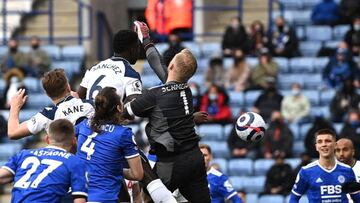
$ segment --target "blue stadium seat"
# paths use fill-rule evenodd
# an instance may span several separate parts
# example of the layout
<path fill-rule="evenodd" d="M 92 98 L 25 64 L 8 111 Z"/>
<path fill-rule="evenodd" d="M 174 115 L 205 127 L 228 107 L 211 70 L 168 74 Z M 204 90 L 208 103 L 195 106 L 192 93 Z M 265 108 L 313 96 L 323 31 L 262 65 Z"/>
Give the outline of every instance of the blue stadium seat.
<path fill-rule="evenodd" d="M 150 74 L 152 75 L 146 75 L 142 76 L 141 80 L 144 87 L 148 87 L 147 88 L 156 86 L 161 84 L 161 82 L 159 78 L 154 74 Z"/>
<path fill-rule="evenodd" d="M 246 194 L 246 201 L 250 203 L 254 203 L 258 202 L 258 198 L 259 198 L 258 194 L 254 193 L 250 193 Z"/>
<path fill-rule="evenodd" d="M 323 84 L 322 75 L 319 73 L 314 73 L 312 74 L 305 74 L 299 75 L 299 78 L 302 78 L 304 83 L 303 89 L 317 89 Z"/>
<path fill-rule="evenodd" d="M 0 81 L 0 90 L 1 96 L 6 87 L 6 84 L 4 80 L 2 78 Z"/>
<path fill-rule="evenodd" d="M 182 45 L 186 48 L 187 48 L 191 51 L 194 56 L 198 58 L 201 57 L 201 49 L 199 44 L 195 42 L 187 41 L 185 42 L 183 42 Z"/>
<path fill-rule="evenodd" d="M 216 164 L 220 166 L 220 170 L 223 174 L 228 175 L 229 175 L 228 172 L 228 163 L 226 159 L 222 158 L 215 158 L 217 159 L 213 159 L 211 162 L 211 164 Z"/>
<path fill-rule="evenodd" d="M 9 116 L 9 110 L 0 110 L 0 114 L 7 120 Z"/>
<path fill-rule="evenodd" d="M 223 127 L 224 138 L 227 139 L 231 132 L 234 127 L 234 125 L 232 124 L 228 124 L 224 126 Z M 236 118 L 236 116 L 233 116 L 233 118 Z"/>
<path fill-rule="evenodd" d="M 69 79 L 71 79 L 74 74 L 82 72 L 81 71 L 81 62 L 79 61 L 56 61 L 52 63 L 52 68 L 60 68 L 64 69 L 66 74 Z"/>
<path fill-rule="evenodd" d="M 41 49 L 45 51 L 51 58 L 56 60 L 60 59 L 61 53 L 60 48 L 56 45 L 44 45 L 40 47 L 42 48 Z"/>
<path fill-rule="evenodd" d="M 26 77 L 23 81 L 24 84 L 26 88 L 29 92 L 30 93 L 37 93 L 41 92 L 41 87 L 39 79 L 31 77 Z"/>
<path fill-rule="evenodd" d="M 312 57 L 298 57 L 290 59 L 290 64 L 291 72 L 296 73 L 309 73 L 314 72 L 314 68 L 313 59 Z"/>
<path fill-rule="evenodd" d="M 253 106 L 255 102 L 262 92 L 261 90 L 253 90 L 251 91 L 247 91 L 245 94 L 245 104 L 248 106 Z"/>
<path fill-rule="evenodd" d="M 306 195 L 304 195 L 300 198 L 299 203 L 309 203 L 308 199 Z M 290 202 L 290 195 L 288 195 L 285 200 L 286 203 L 289 202 Z"/>
<path fill-rule="evenodd" d="M 301 40 L 305 39 L 305 31 L 303 26 L 297 26 L 296 29 L 296 34 L 299 40 Z"/>
<path fill-rule="evenodd" d="M 73 45 L 71 46 L 64 46 L 62 49 L 61 54 L 63 59 L 68 60 L 75 60 L 82 61 L 84 59 L 85 55 L 85 48 L 83 46 L 77 45 Z"/>
<path fill-rule="evenodd" d="M 19 115 L 19 118 L 20 122 L 25 121 L 31 119 L 31 117 L 32 117 L 39 112 L 38 110 L 28 109 L 25 109 L 21 110 L 21 111 Z M 44 105 L 43 107 L 45 107 Z"/>
<path fill-rule="evenodd" d="M 223 58 L 223 65 L 225 69 L 231 69 L 234 65 L 234 60 L 235 59 L 231 58 L 226 57 L 228 58 Z"/>
<path fill-rule="evenodd" d="M 266 175 L 267 172 L 274 163 L 274 160 L 272 159 L 257 159 L 256 161 L 255 159 L 254 166 L 254 174 L 257 175 Z"/>
<path fill-rule="evenodd" d="M 300 42 L 300 44 L 299 48 L 302 55 L 308 57 L 315 57 L 321 48 L 322 45 L 321 42 L 317 41 L 302 41 L 304 42 Z"/>
<path fill-rule="evenodd" d="M 32 94 L 28 96 L 28 100 L 26 106 L 27 104 L 27 108 L 32 109 L 39 110 L 47 106 L 52 104 L 51 100 L 49 98 L 46 94 L 42 93 L 37 93 L 39 94 Z"/>
<path fill-rule="evenodd" d="M 8 47 L 6 46 L 0 46 L 0 57 L 1 57 L 5 56 L 8 52 Z"/>
<path fill-rule="evenodd" d="M 259 59 L 255 57 L 248 57 L 247 56 L 246 61 L 250 67 L 254 67 L 259 63 Z"/>
<path fill-rule="evenodd" d="M 230 105 L 239 106 L 243 105 L 245 103 L 244 98 L 244 93 L 242 92 L 230 91 L 228 92 L 230 99 Z"/>
<path fill-rule="evenodd" d="M 302 8 L 302 1 L 292 0 L 280 0 L 280 3 L 284 6 L 285 10 L 292 9 L 298 9 Z"/>
<path fill-rule="evenodd" d="M 294 140 L 299 140 L 301 136 L 300 135 L 300 131 L 298 123 L 290 123 L 289 126 L 290 130 L 291 130 L 294 136 Z"/>
<path fill-rule="evenodd" d="M 305 152 L 305 150 L 304 141 L 302 140 L 300 141 L 295 141 L 293 145 L 293 155 L 294 157 L 298 157 L 302 154 L 301 153 Z"/>
<path fill-rule="evenodd" d="M 289 164 L 292 168 L 293 169 L 294 169 L 301 163 L 301 159 L 299 158 L 287 158 L 289 159 L 285 159 L 285 163 Z"/>
<path fill-rule="evenodd" d="M 284 197 L 281 195 L 262 195 L 264 196 L 260 196 L 258 200 L 258 203 L 268 203 L 273 202 L 280 203 L 284 202 Z"/>
<path fill-rule="evenodd" d="M 221 44 L 218 42 L 204 42 L 201 47 L 202 49 L 202 56 L 205 57 L 210 57 L 216 55 L 223 53 L 222 52 Z"/>
<path fill-rule="evenodd" d="M 312 106 L 311 109 L 310 116 L 314 117 L 320 115 L 321 115 L 325 118 L 329 119 L 330 118 L 330 114 L 329 107 L 328 105 L 324 106 Z"/>
<path fill-rule="evenodd" d="M 204 75 L 202 74 L 196 73 L 198 74 L 196 74 L 190 78 L 189 82 L 194 82 L 200 85 L 201 84 L 203 84 L 204 80 Z M 204 89 L 205 87 L 206 86 L 202 85 L 200 86 L 200 90 L 203 86 Z M 160 81 L 159 78 L 158 80 Z"/>
<path fill-rule="evenodd" d="M 154 72 L 151 68 L 150 65 L 146 59 L 143 64 L 143 69 L 141 73 L 142 77 L 144 75 L 149 75 L 154 74 Z"/>
<path fill-rule="evenodd" d="M 312 126 L 312 123 L 304 123 L 300 125 L 300 132 L 301 140 L 304 140 L 307 133 Z"/>
<path fill-rule="evenodd" d="M 323 105 L 329 105 L 331 101 L 334 97 L 336 93 L 336 91 L 332 89 L 326 89 L 328 90 L 321 91 L 320 94 L 320 103 Z"/>
<path fill-rule="evenodd" d="M 316 72 L 321 73 L 322 73 L 323 70 L 328 63 L 329 62 L 329 58 L 327 57 L 316 57 L 318 58 L 314 58 L 313 61 L 314 67 Z"/>
<path fill-rule="evenodd" d="M 221 125 L 219 124 L 205 124 L 207 125 L 203 125 L 199 126 L 199 133 L 203 140 L 222 140 L 223 136 L 223 130 Z"/>
<path fill-rule="evenodd" d="M 289 66 L 288 59 L 283 57 L 274 57 L 273 60 L 278 64 L 279 68 L 279 72 L 282 73 L 288 73 L 289 71 Z"/>
<path fill-rule="evenodd" d="M 22 149 L 22 145 L 18 143 L 2 143 L 4 144 L 0 144 L 0 160 L 5 161 L 6 161 L 12 156 L 18 152 Z"/>
<path fill-rule="evenodd" d="M 331 27 L 327 26 L 307 26 L 306 29 L 306 34 L 307 40 L 312 41 L 324 41 L 331 40 L 332 38 L 332 31 Z"/>
<path fill-rule="evenodd" d="M 19 46 L 19 50 L 24 53 L 26 53 L 30 52 L 31 48 L 30 46 Z"/>
<path fill-rule="evenodd" d="M 311 20 L 310 15 L 311 17 L 311 11 L 307 10 L 300 11 L 300 10 L 298 11 L 293 11 L 292 13 L 293 19 L 293 23 L 298 26 L 299 25 L 309 25 L 311 22 Z"/>
<path fill-rule="evenodd" d="M 338 47 L 338 46 L 341 41 L 335 40 L 337 41 L 332 40 L 334 41 L 326 41 L 323 46 L 327 48 L 333 48 L 334 49 Z"/>
<path fill-rule="evenodd" d="M 198 68 L 196 72 L 197 73 L 204 73 L 207 69 L 209 65 L 209 58 L 201 58 L 197 60 Z"/>
<path fill-rule="evenodd" d="M 279 89 L 288 90 L 292 89 L 291 88 L 291 86 L 295 81 L 303 86 L 303 80 L 299 80 L 298 74 L 279 74 L 278 77 L 278 85 Z"/>
<path fill-rule="evenodd" d="M 243 179 L 247 177 L 235 176 L 230 176 L 229 179 L 230 183 L 231 183 L 235 190 L 240 190 L 244 189 L 244 183 Z"/>
<path fill-rule="evenodd" d="M 248 177 L 244 177 L 243 180 L 243 184 L 244 188 L 243 189 L 248 193 L 259 193 L 263 191 L 264 189 L 265 182 L 266 178 L 265 176 L 250 176 Z"/>
<path fill-rule="evenodd" d="M 319 92 L 316 90 L 303 90 L 302 92 L 310 101 L 312 105 L 318 105 L 319 103 Z"/>
<path fill-rule="evenodd" d="M 351 29 L 350 25 L 338 25 L 333 28 L 333 38 L 336 40 L 343 40 L 344 37 L 347 31 L 349 31 Z"/>
<path fill-rule="evenodd" d="M 334 127 L 337 133 L 337 134 L 341 134 L 340 133 L 343 127 L 343 123 L 333 123 L 333 127 Z"/>
<path fill-rule="evenodd" d="M 229 175 L 236 176 L 248 176 L 253 174 L 253 161 L 250 159 L 231 159 L 228 164 L 229 174 Z"/>
<path fill-rule="evenodd" d="M 211 147 L 214 158 L 228 158 L 230 156 L 228 146 L 226 142 L 227 141 L 202 141 L 200 142 L 209 145 Z"/>
<path fill-rule="evenodd" d="M 317 6 L 317 4 L 322 2 L 322 0 L 302 0 L 303 8 L 306 9 L 312 9 L 316 4 Z"/>
<path fill-rule="evenodd" d="M 158 50 L 160 54 L 163 54 L 169 47 L 168 43 L 159 43 L 155 44 L 156 49 Z"/>

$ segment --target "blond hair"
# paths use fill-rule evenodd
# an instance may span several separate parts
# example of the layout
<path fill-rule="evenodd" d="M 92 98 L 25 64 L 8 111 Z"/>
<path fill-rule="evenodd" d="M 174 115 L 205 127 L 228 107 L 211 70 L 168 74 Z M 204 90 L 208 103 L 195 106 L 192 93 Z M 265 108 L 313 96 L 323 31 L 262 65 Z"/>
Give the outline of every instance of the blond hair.
<path fill-rule="evenodd" d="M 180 82 L 187 82 L 194 74 L 196 72 L 197 66 L 196 58 L 194 56 L 188 49 L 183 49 L 181 52 L 176 55 L 174 59 L 176 76 Z"/>

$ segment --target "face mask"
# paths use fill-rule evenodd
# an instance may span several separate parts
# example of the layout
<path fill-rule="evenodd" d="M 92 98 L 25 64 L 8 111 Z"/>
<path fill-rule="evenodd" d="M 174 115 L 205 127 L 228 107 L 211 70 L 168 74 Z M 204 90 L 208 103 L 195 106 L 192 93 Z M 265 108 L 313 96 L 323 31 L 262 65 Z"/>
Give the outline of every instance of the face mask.
<path fill-rule="evenodd" d="M 17 47 L 11 47 L 10 50 L 11 53 L 16 53 L 17 51 Z"/>
<path fill-rule="evenodd" d="M 284 28 L 284 27 L 285 26 L 282 25 L 278 26 L 278 28 L 279 32 L 283 32 Z"/>
<path fill-rule="evenodd" d="M 349 123 L 352 128 L 354 128 L 358 127 L 360 123 L 358 122 L 360 121 L 350 121 Z"/>
<path fill-rule="evenodd" d="M 299 89 L 293 89 L 292 91 L 292 95 L 295 96 L 299 96 L 301 92 Z"/>
<path fill-rule="evenodd" d="M 32 44 L 32 49 L 34 49 L 35 50 L 39 48 L 39 45 L 37 44 L 33 45 Z"/>
<path fill-rule="evenodd" d="M 209 99 L 213 101 L 217 99 L 217 95 L 212 93 L 210 94 L 209 95 Z"/>
<path fill-rule="evenodd" d="M 198 94 L 198 92 L 196 88 L 190 88 L 191 92 L 193 96 L 197 96 Z"/>
<path fill-rule="evenodd" d="M 353 26 L 355 31 L 360 31 L 360 24 L 354 24 Z"/>

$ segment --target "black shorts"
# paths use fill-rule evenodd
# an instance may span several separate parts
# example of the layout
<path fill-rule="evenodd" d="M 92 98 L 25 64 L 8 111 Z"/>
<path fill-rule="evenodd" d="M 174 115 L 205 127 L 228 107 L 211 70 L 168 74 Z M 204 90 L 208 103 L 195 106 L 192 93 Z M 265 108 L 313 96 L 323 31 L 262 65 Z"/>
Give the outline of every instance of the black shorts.
<path fill-rule="evenodd" d="M 194 147 L 193 149 L 171 157 L 167 157 L 165 161 L 159 157 L 159 159 L 155 167 L 156 171 L 162 182 L 166 185 L 169 190 L 173 191 L 179 189 L 181 194 L 191 203 L 211 203 L 207 179 L 207 175 L 203 155 L 198 147 Z"/>

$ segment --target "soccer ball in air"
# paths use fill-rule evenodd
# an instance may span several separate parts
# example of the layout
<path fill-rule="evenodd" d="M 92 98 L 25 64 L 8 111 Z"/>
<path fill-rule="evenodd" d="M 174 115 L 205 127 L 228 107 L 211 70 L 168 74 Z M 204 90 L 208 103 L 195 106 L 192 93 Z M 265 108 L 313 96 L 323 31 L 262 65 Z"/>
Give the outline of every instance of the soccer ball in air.
<path fill-rule="evenodd" d="M 261 140 L 263 137 L 265 132 L 266 124 L 263 119 L 259 114 L 252 112 L 247 112 L 243 114 L 237 119 L 235 126 L 237 135 L 243 140 L 249 142 L 253 142 Z"/>

